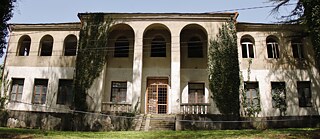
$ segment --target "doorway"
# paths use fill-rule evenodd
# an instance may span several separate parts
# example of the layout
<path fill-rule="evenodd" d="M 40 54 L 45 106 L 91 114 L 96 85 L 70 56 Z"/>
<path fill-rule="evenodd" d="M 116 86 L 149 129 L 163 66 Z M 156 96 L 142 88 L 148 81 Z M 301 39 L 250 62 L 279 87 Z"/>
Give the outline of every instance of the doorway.
<path fill-rule="evenodd" d="M 167 114 L 168 110 L 168 78 L 147 78 L 147 89 L 146 93 L 147 103 L 147 113 L 152 114 Z"/>

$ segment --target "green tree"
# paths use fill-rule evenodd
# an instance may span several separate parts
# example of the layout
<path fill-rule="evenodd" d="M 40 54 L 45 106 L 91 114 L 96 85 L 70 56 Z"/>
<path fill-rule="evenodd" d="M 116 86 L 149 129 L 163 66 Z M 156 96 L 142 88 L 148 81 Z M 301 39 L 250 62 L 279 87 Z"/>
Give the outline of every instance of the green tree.
<path fill-rule="evenodd" d="M 285 16 L 287 22 L 295 23 L 300 24 L 305 24 L 307 27 L 308 32 L 312 42 L 314 51 L 315 53 L 315 57 L 318 70 L 320 67 L 320 60 L 319 62 L 320 56 L 320 0 L 298 0 L 296 4 L 296 7 L 292 10 L 290 14 Z M 294 0 L 268 0 L 278 5 L 273 9 L 274 12 L 279 11 L 279 8 L 293 1 Z"/>
<path fill-rule="evenodd" d="M 14 6 L 13 4 L 17 1 L 15 0 L 1 0 L 0 3 L 0 16 L 1 20 L 0 27 L 0 57 L 2 57 L 4 53 L 4 49 L 6 48 L 7 41 L 6 43 L 6 38 L 8 34 L 7 26 L 7 21 L 9 21 L 13 15 L 13 10 Z"/>
<path fill-rule="evenodd" d="M 239 67 L 238 55 L 237 46 L 237 39 L 235 27 L 234 23 L 232 21 L 222 25 L 215 39 L 210 41 L 209 54 L 209 75 L 210 89 L 213 95 L 213 99 L 216 103 L 217 106 L 222 114 L 227 115 L 234 115 L 239 116 L 239 108 L 240 110 L 239 101 L 239 88 L 240 84 Z"/>

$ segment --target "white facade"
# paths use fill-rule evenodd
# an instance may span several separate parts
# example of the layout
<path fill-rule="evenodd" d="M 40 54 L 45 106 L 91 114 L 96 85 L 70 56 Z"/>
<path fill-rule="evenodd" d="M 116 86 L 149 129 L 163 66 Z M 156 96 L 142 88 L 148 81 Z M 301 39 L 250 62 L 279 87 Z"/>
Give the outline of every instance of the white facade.
<path fill-rule="evenodd" d="M 220 113 L 212 99 L 209 87 L 207 66 L 208 46 L 210 40 L 216 37 L 220 26 L 232 18 L 236 18 L 237 14 L 211 14 L 207 13 L 201 14 L 117 14 L 112 13 L 104 15 L 113 17 L 116 22 L 111 28 L 108 43 L 108 47 L 112 48 L 108 55 L 107 61 L 102 72 L 88 91 L 87 103 L 89 104 L 89 111 L 101 112 L 110 111 L 116 106 L 118 111 L 127 106 L 130 112 L 147 113 L 176 114 L 181 113 L 184 104 L 192 103 L 198 108 L 199 104 L 205 105 L 205 110 L 198 111 L 214 114 Z M 311 45 L 308 40 L 304 41 L 306 57 L 308 67 L 301 69 L 296 67 L 288 60 L 293 59 L 291 55 L 292 51 L 288 42 L 291 32 L 287 30 L 281 30 L 273 25 L 252 24 L 240 23 L 237 27 L 239 58 L 243 81 L 258 82 L 262 110 L 258 116 L 279 116 L 278 110 L 272 107 L 271 82 L 281 81 L 286 83 L 286 102 L 288 106 L 287 115 L 297 116 L 302 115 L 319 115 L 319 106 L 319 75 L 314 65 Z M 11 25 L 11 31 L 4 72 L 7 80 L 24 79 L 22 98 L 16 102 L 9 100 L 8 109 L 27 111 L 64 112 L 69 111 L 69 106 L 57 104 L 59 88 L 59 79 L 74 79 L 76 56 L 65 56 L 65 38 L 70 35 L 75 35 L 79 41 L 80 23 L 70 23 L 68 24 L 35 24 L 31 25 L 17 24 Z M 299 107 L 297 87 L 297 81 L 310 81 L 312 94 L 311 107 Z M 45 104 L 34 104 L 35 90 L 35 79 L 48 79 Z M 266 39 L 270 34 L 278 37 L 280 49 L 280 57 L 275 59 L 268 59 L 266 47 Z M 254 40 L 254 58 L 244 58 L 242 55 L 241 38 L 251 36 Z M 41 38 L 47 35 L 51 35 L 53 39 L 53 48 L 51 56 L 40 56 Z M 29 56 L 18 56 L 21 38 L 27 35 L 31 38 L 31 42 Z M 126 95 L 121 102 L 113 102 L 116 97 L 112 96 L 112 92 L 121 89 L 114 87 L 115 83 L 121 83 L 125 84 Z M 127 56 L 116 56 L 117 40 L 122 37 L 127 39 L 123 42 L 118 43 L 128 45 Z M 151 105 L 152 101 L 147 94 L 151 95 L 154 90 L 150 92 L 152 85 L 156 85 L 157 105 Z M 91 14 L 79 14 L 82 25 L 88 22 L 87 17 Z M 3 92 L 8 96 L 12 95 L 12 83 L 9 83 L 8 91 Z M 156 51 L 157 45 L 163 45 L 165 52 Z M 202 50 L 196 49 L 190 48 L 191 45 L 199 46 Z M 187 52 L 191 50 L 195 50 L 198 54 Z M 164 100 L 160 99 L 160 95 L 165 95 Z M 201 86 L 193 89 L 189 86 Z M 250 59 L 251 59 L 250 70 L 248 70 Z M 194 96 L 201 96 L 196 100 Z M 164 93 L 159 89 L 165 89 Z M 190 94 L 195 95 L 189 98 Z M 161 84 L 166 86 L 161 88 Z"/>

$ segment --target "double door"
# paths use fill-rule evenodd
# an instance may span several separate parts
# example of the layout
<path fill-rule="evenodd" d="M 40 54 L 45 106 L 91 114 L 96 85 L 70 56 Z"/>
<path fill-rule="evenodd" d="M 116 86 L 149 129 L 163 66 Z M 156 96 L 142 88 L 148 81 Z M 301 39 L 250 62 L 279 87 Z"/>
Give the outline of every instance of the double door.
<path fill-rule="evenodd" d="M 147 84 L 147 113 L 152 114 L 167 114 L 168 108 L 168 79 L 148 79 Z"/>

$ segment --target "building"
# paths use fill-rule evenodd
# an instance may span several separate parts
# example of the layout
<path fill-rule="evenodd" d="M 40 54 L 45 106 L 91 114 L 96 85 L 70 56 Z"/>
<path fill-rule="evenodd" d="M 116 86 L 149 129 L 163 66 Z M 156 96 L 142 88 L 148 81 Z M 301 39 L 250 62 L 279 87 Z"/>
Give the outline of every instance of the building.
<path fill-rule="evenodd" d="M 105 18 L 112 17 L 116 22 L 111 26 L 108 41 L 108 57 L 101 73 L 95 80 L 88 91 L 87 102 L 89 106 L 89 111 L 106 113 L 114 111 L 159 114 L 220 114 L 211 97 L 208 79 L 208 48 L 210 40 L 216 37 L 220 26 L 232 19 L 236 20 L 237 13 L 104 13 Z M 279 94 L 285 101 L 287 108 L 285 115 L 290 116 L 296 116 L 319 115 L 320 98 L 319 93 L 319 73 L 315 65 L 313 53 L 309 38 L 299 34 L 304 27 L 293 25 L 263 24 L 254 23 L 237 23 L 238 49 L 241 74 L 243 79 L 242 83 L 247 101 L 251 104 L 259 103 L 256 98 L 260 99 L 261 111 L 255 116 L 262 117 L 280 116 L 280 110 L 274 107 L 272 94 Z M 80 34 L 81 27 L 87 24 L 92 13 L 79 13 L 80 23 L 34 24 L 10 24 L 10 37 L 4 67 L 4 74 L 5 80 L 3 93 L 9 96 L 9 102 L 7 106 L 8 110 L 68 113 L 73 102 L 72 86 L 75 72 L 78 40 L 82 38 Z M 242 112 L 246 109 L 242 107 Z"/>

